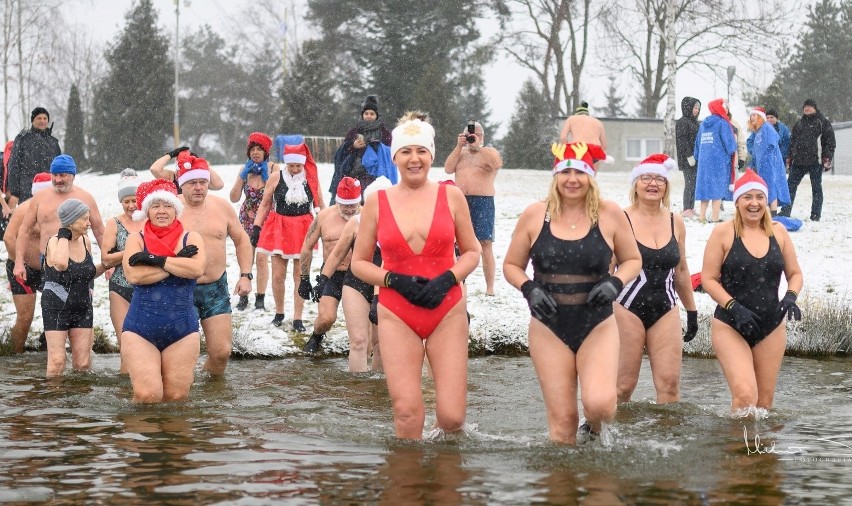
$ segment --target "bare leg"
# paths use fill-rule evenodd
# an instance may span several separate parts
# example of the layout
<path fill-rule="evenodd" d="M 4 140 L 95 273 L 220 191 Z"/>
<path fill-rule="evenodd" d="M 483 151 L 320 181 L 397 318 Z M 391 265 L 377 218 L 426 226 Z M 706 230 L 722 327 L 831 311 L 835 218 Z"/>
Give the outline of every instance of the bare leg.
<path fill-rule="evenodd" d="M 709 201 L 703 200 L 701 201 L 700 202 L 700 213 L 699 218 L 701 222 L 705 222 L 707 218 L 706 213 Z"/>
<path fill-rule="evenodd" d="M 614 311 L 619 331 L 620 342 L 619 365 L 617 387 L 619 402 L 629 402 L 638 382 L 641 366 L 642 356 L 645 346 L 646 336 L 644 327 L 639 317 L 619 304 L 614 304 Z"/>
<path fill-rule="evenodd" d="M 779 327 L 752 349 L 758 397 L 757 402 L 757 407 L 768 409 L 772 408 L 777 380 L 780 370 L 786 346 L 786 329 L 783 320 Z"/>
<path fill-rule="evenodd" d="M 275 308 L 275 312 L 278 314 L 284 314 L 284 294 L 285 280 L 287 265 L 287 261 L 278 255 L 274 255 L 272 258 L 272 289 Z"/>
<path fill-rule="evenodd" d="M 721 208 L 722 201 L 720 200 L 713 200 L 712 203 L 712 212 L 711 221 L 715 221 L 713 222 L 719 221 L 720 212 Z"/>
<path fill-rule="evenodd" d="M 368 364 L 371 323 L 368 316 L 370 305 L 359 291 L 349 286 L 343 286 L 343 308 L 349 341 L 349 372 L 368 372 Z"/>
<path fill-rule="evenodd" d="M 232 346 L 232 320 L 230 314 L 221 314 L 202 320 L 201 325 L 204 332 L 208 356 L 203 368 L 208 371 L 211 375 L 223 375 L 225 371 L 231 352 Z"/>
<path fill-rule="evenodd" d="M 47 363 L 46 376 L 49 378 L 61 375 L 64 371 L 66 362 L 66 355 L 65 346 L 68 336 L 68 332 L 64 331 L 45 331 L 45 335 L 47 343 Z"/>
<path fill-rule="evenodd" d="M 25 349 L 26 339 L 30 329 L 34 315 L 36 300 L 36 294 L 14 295 L 12 297 L 16 311 L 16 318 L 13 326 L 11 330 L 11 337 L 14 353 L 23 353 Z"/>
<path fill-rule="evenodd" d="M 652 372 L 652 376 L 656 391 L 656 403 L 661 404 L 679 401 L 679 386 L 682 358 L 682 341 L 680 317 L 678 308 L 674 308 L 662 317 L 647 330 L 647 336 L 646 345 Z"/>
<path fill-rule="evenodd" d="M 293 267 L 292 276 L 294 284 L 293 290 L 294 306 L 294 313 L 293 320 L 302 320 L 304 301 L 298 294 L 298 288 L 300 281 L 300 276 L 301 268 L 300 270 L 301 261 L 298 259 L 293 259 Z M 285 259 L 285 274 L 286 272 L 286 261 Z M 336 313 L 336 306 L 335 311 Z"/>
<path fill-rule="evenodd" d="M 486 240 L 480 241 L 482 249 L 481 257 L 482 259 L 482 266 L 486 284 L 486 295 L 494 295 L 494 284 L 496 268 L 492 245 L 493 245 L 492 241 Z"/>
<path fill-rule="evenodd" d="M 756 406 L 758 399 L 758 391 L 757 380 L 754 368 L 754 359 L 751 348 L 742 336 L 730 326 L 714 318 L 711 324 L 711 338 L 714 351 L 728 383 L 732 398 L 731 407 L 734 411 Z"/>
<path fill-rule="evenodd" d="M 194 372 L 200 351 L 200 339 L 199 334 L 195 332 L 170 345 L 161 352 L 161 364 L 163 395 L 163 401 L 183 400 L 188 396 L 190 388 L 194 380 Z"/>
<path fill-rule="evenodd" d="M 256 252 L 256 270 L 257 274 L 256 281 L 256 294 L 265 294 L 268 285 L 269 275 L 269 257 L 266 253 Z"/>
<path fill-rule="evenodd" d="M 137 334 L 129 331 L 123 333 L 122 340 L 123 344 L 121 349 L 122 359 L 128 370 L 133 390 L 133 403 L 154 403 L 161 402 L 163 398 L 163 392 L 162 369 L 160 352 L 154 345 Z"/>
<path fill-rule="evenodd" d="M 123 323 L 129 308 L 129 304 L 125 299 L 115 292 L 109 292 L 110 312 L 110 316 L 116 335 L 120 354 L 121 348 L 121 340 Z M 121 357 L 120 366 L 120 374 L 126 374 L 127 370 Z"/>
<path fill-rule="evenodd" d="M 614 317 L 610 317 L 598 325 L 592 330 L 579 349 L 576 359 L 576 365 L 579 382 L 581 386 L 581 399 L 585 417 L 593 431 L 600 432 L 602 423 L 608 423 L 614 418 L 617 407 L 617 389 L 616 385 L 618 373 L 619 341 L 618 328 Z"/>
<path fill-rule="evenodd" d="M 91 366 L 91 362 L 93 342 L 93 328 L 73 328 L 69 330 L 69 336 L 71 352 L 72 366 L 73 370 L 89 370 Z"/>
<path fill-rule="evenodd" d="M 468 347 L 468 325 L 466 311 L 466 305 L 463 300 L 450 310 L 425 343 L 425 348 L 435 385 L 436 411 L 436 426 L 447 432 L 455 432 L 462 429 L 466 418 Z"/>
<path fill-rule="evenodd" d="M 577 385 L 576 358 L 571 349 L 555 336 L 553 332 L 538 320 L 531 319 L 529 327 L 529 351 L 541 388 L 545 405 L 550 439 L 557 442 L 571 444 L 575 443 L 579 419 L 577 407 Z"/>

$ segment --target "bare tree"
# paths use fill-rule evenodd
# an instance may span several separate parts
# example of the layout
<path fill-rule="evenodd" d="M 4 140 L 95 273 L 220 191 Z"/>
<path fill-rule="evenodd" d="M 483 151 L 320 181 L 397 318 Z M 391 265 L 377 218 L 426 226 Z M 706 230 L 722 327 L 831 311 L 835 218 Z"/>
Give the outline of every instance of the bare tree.
<path fill-rule="evenodd" d="M 509 55 L 520 65 L 530 70 L 536 77 L 549 103 L 553 115 L 567 115 L 579 104 L 581 82 L 590 40 L 589 30 L 598 12 L 593 9 L 591 0 L 506 0 L 497 4 L 506 9 L 501 13 L 502 21 L 508 28 L 504 30 L 496 41 L 504 52 Z"/>

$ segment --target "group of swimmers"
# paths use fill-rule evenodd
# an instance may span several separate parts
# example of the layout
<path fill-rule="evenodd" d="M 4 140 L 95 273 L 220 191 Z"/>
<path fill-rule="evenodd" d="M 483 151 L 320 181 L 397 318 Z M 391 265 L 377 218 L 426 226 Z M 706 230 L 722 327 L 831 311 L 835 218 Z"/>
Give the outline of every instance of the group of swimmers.
<path fill-rule="evenodd" d="M 400 175 L 398 185 L 372 188 L 361 207 L 361 183 L 351 177 L 340 180 L 335 205 L 325 209 L 302 147 L 287 147 L 282 168 L 268 166 L 269 137 L 253 133 L 248 142 L 246 165 L 234 187 L 254 197 L 253 220 L 243 206 L 239 218 L 229 202 L 206 193 L 215 179 L 205 160 L 182 148 L 169 153 L 151 165 L 156 175 L 175 156 L 178 168 L 171 177 L 139 183 L 120 216 L 115 218 L 116 241 L 105 238 L 92 196 L 68 199 L 62 188 L 74 186 L 65 158 L 50 168 L 53 191 L 37 193 L 15 249 L 14 278 L 27 281 L 27 240 L 38 223 L 45 256 L 43 312 L 48 343 L 48 375 L 60 374 L 64 367 L 66 338 L 70 338 L 74 368 L 86 368 L 91 350 L 91 279 L 116 266 L 133 290 L 120 335 L 122 366 L 130 375 L 136 402 L 179 400 L 188 396 L 200 347 L 199 318 L 208 344 L 207 371 L 223 374 L 230 350 L 230 302 L 225 273 L 225 237 L 233 240 L 241 273 L 235 293 L 247 297 L 252 277 L 252 249 L 272 257 L 277 324 L 281 324 L 286 257 L 293 259 L 299 301 L 310 298 L 320 302 L 320 313 L 305 351 L 316 352 L 342 297 L 352 346 L 351 370 L 366 370 L 370 344 L 381 354 L 398 438 L 420 439 L 426 421 L 421 376 L 427 358 L 435 389 L 436 427 L 448 432 L 460 430 L 465 422 L 467 392 L 468 320 L 463 282 L 478 265 L 481 251 L 464 194 L 456 186 L 434 183 L 428 177 L 435 155 L 434 130 L 424 114 L 408 113 L 393 130 L 390 153 Z M 643 349 L 648 351 L 658 402 L 677 402 L 682 343 L 698 332 L 698 316 L 686 265 L 684 220 L 669 210 L 671 160 L 664 155 L 651 156 L 632 170 L 631 204 L 626 210 L 603 198 L 595 181 L 596 164 L 607 156 L 598 145 L 576 142 L 554 145 L 553 177 L 546 200 L 529 205 L 519 218 L 503 263 L 504 278 L 522 293 L 530 308 L 529 351 L 542 389 L 551 440 L 575 443 L 580 419 L 576 401 L 579 385 L 586 432 L 595 433 L 614 418 L 618 401 L 628 401 L 637 382 Z M 795 301 L 803 280 L 787 230 L 773 223 L 767 210 L 767 185 L 750 170 L 736 182 L 734 219 L 716 226 L 707 244 L 702 272 L 704 290 L 718 303 L 711 328 L 712 342 L 732 393 L 732 408 L 770 407 L 786 339 L 784 319 L 802 317 Z M 319 240 L 323 241 L 324 261 L 316 287 L 311 284 L 305 264 Z M 95 266 L 86 235 L 90 225 L 100 245 L 114 245 Z M 675 293 L 687 310 L 687 330 L 682 335 Z M 788 290 L 781 301 L 777 295 L 783 274 Z M 88 301 L 86 314 L 68 304 Z M 371 336 L 371 318 L 377 325 L 377 342 Z M 295 307 L 293 326 L 300 322 L 300 306 Z M 532 261 L 532 280 L 526 273 Z"/>

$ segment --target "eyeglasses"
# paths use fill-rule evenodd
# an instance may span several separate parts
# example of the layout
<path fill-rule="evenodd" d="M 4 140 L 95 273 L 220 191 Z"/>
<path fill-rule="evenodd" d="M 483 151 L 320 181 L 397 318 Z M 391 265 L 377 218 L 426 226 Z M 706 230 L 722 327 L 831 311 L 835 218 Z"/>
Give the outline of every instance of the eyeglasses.
<path fill-rule="evenodd" d="M 638 177 L 640 181 L 645 184 L 650 184 L 652 181 L 657 183 L 659 185 L 663 185 L 667 184 L 667 180 L 664 176 L 648 174 L 644 174 Z"/>

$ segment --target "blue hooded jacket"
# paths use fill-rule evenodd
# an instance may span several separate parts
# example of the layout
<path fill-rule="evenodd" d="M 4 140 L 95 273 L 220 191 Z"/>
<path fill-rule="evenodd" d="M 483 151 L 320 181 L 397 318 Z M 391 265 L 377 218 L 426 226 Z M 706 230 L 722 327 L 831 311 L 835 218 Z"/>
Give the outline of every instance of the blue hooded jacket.
<path fill-rule="evenodd" d="M 732 194 L 730 187 L 732 180 L 732 157 L 738 148 L 731 124 L 727 119 L 722 99 L 717 99 L 709 102 L 708 107 L 712 114 L 701 123 L 694 147 L 694 156 L 697 161 L 696 200 L 732 200 Z"/>

